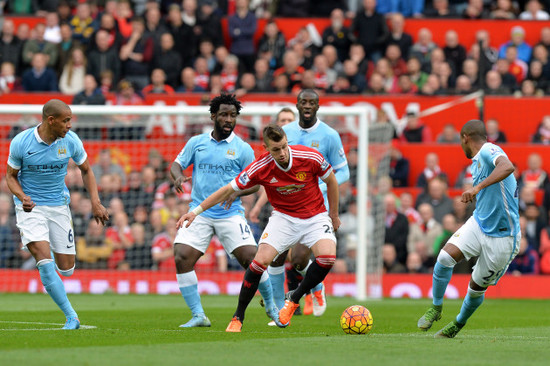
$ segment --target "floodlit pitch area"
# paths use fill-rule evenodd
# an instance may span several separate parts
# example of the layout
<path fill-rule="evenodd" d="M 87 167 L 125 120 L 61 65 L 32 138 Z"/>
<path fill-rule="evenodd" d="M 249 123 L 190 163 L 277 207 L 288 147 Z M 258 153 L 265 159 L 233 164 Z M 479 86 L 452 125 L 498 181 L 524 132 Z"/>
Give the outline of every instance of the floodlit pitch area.
<path fill-rule="evenodd" d="M 442 318 L 428 333 L 416 330 L 416 321 L 430 304 L 429 300 L 375 300 L 362 303 L 373 313 L 374 327 L 368 335 L 347 335 L 340 329 L 339 318 L 344 308 L 359 302 L 350 298 L 328 298 L 328 310 L 322 317 L 297 316 L 292 319 L 291 326 L 285 329 L 267 326 L 268 320 L 256 297 L 249 308 L 241 334 L 226 333 L 225 329 L 236 306 L 237 298 L 230 296 L 203 296 L 203 305 L 212 323 L 212 328 L 179 329 L 178 325 L 189 319 L 189 312 L 180 296 L 128 295 L 69 295 L 82 323 L 82 329 L 75 331 L 61 331 L 64 319 L 49 297 L 42 294 L 1 294 L 0 333 L 0 365 L 172 365 L 255 365 L 474 365 L 547 365 L 550 358 L 550 309 L 548 301 L 524 300 L 499 300 L 487 299 L 455 339 L 434 339 L 433 334 L 451 320 L 459 310 L 461 301 L 446 301 Z"/>

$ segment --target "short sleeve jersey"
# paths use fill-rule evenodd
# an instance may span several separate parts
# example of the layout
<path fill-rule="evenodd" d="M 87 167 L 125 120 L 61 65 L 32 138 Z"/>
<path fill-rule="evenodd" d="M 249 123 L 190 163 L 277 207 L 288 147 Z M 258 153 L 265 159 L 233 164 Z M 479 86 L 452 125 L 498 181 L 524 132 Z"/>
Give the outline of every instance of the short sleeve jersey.
<path fill-rule="evenodd" d="M 194 208 L 218 189 L 226 185 L 254 160 L 254 153 L 251 146 L 233 133 L 226 139 L 218 142 L 213 138 L 211 133 L 205 133 L 191 138 L 174 161 L 184 169 L 193 164 L 191 200 L 190 209 Z M 221 205 L 217 205 L 204 212 L 203 216 L 216 219 L 240 215 L 245 216 L 241 201 L 238 197 L 229 210 L 224 209 Z"/>
<path fill-rule="evenodd" d="M 477 202 L 473 215 L 475 219 L 484 233 L 489 236 L 496 237 L 514 236 L 520 232 L 519 221 L 517 182 L 513 174 L 511 174 L 503 180 L 495 184 L 489 186 L 481 190 L 477 195 Z M 501 156 L 507 157 L 503 150 L 498 146 L 491 143 L 485 143 L 477 154 L 472 159 L 473 162 L 471 168 L 474 186 L 478 184 L 485 179 L 493 172 L 497 158 Z"/>
<path fill-rule="evenodd" d="M 333 171 L 331 166 L 318 151 L 299 145 L 289 146 L 290 157 L 288 168 L 283 168 L 273 159 L 269 153 L 265 153 L 252 163 L 231 182 L 233 188 L 237 191 L 247 189 L 259 184 L 264 186 L 268 199 L 275 210 L 293 217 L 304 219 L 309 218 L 326 211 L 323 196 L 318 184 L 319 178 L 324 179 Z"/>
<path fill-rule="evenodd" d="M 73 159 L 77 165 L 83 164 L 87 158 L 82 142 L 74 132 L 69 131 L 64 138 L 59 138 L 49 145 L 39 137 L 38 126 L 19 133 L 11 142 L 8 160 L 8 165 L 14 169 L 19 170 L 18 178 L 25 194 L 29 196 L 37 205 L 52 206 L 67 205 L 70 201 L 70 195 L 65 183 L 69 158 Z M 20 200 L 14 195 L 14 201 L 16 205 L 21 204 Z"/>

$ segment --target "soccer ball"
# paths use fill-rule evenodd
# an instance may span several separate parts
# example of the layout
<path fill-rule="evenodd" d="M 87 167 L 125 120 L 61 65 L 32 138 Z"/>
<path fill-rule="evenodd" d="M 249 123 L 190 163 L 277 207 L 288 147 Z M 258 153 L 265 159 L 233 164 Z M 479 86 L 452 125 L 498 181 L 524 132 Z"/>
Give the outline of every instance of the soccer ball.
<path fill-rule="evenodd" d="M 372 315 L 369 310 L 365 307 L 360 305 L 353 305 L 344 310 L 341 316 L 340 320 L 340 324 L 343 331 L 348 334 L 366 334 L 372 329 L 373 323 L 373 319 Z"/>

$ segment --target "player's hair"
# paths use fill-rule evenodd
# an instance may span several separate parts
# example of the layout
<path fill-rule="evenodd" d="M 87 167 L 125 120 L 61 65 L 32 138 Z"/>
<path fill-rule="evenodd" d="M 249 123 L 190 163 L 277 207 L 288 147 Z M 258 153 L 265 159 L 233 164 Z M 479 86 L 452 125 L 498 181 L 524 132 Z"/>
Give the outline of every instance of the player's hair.
<path fill-rule="evenodd" d="M 69 109 L 69 106 L 64 102 L 58 99 L 53 99 L 49 101 L 43 106 L 42 115 L 42 121 L 46 121 L 49 116 L 51 116 L 55 118 L 58 118 L 64 110 Z"/>
<path fill-rule="evenodd" d="M 311 89 L 304 89 L 300 91 L 297 97 L 298 102 L 301 98 L 302 99 L 303 94 L 314 94 L 316 96 L 317 100 L 319 99 L 319 95 L 318 94 L 315 90 Z"/>
<path fill-rule="evenodd" d="M 277 113 L 276 117 L 276 121 L 277 121 L 282 113 L 292 113 L 293 116 L 295 116 L 295 115 L 294 111 L 290 108 L 288 107 L 284 107 Z"/>
<path fill-rule="evenodd" d="M 485 125 L 482 121 L 478 120 L 470 120 L 462 127 L 461 132 L 461 136 L 467 136 L 477 141 L 483 141 L 487 139 L 487 135 Z"/>
<path fill-rule="evenodd" d="M 264 143 L 268 142 L 267 141 L 267 140 L 275 142 L 280 142 L 285 136 L 286 138 L 286 134 L 282 128 L 276 124 L 272 123 L 270 123 L 265 127 L 263 131 L 263 135 Z"/>
<path fill-rule="evenodd" d="M 211 100 L 210 105 L 210 113 L 215 114 L 219 111 L 220 105 L 224 104 L 229 105 L 234 105 L 238 114 L 240 114 L 240 110 L 243 108 L 240 101 L 236 99 L 236 95 L 223 93 Z"/>

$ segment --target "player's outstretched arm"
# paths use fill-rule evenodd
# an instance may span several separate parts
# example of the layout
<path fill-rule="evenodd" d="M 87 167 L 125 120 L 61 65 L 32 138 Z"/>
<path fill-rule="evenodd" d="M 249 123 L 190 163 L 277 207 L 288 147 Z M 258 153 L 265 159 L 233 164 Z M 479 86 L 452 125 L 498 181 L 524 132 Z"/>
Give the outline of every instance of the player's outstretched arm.
<path fill-rule="evenodd" d="M 6 179 L 7 183 L 10 190 L 22 203 L 23 210 L 26 212 L 31 212 L 33 208 L 37 205 L 32 201 L 31 197 L 26 195 L 23 190 L 18 178 L 19 169 L 14 169 L 9 165 L 7 166 Z"/>
<path fill-rule="evenodd" d="M 174 185 L 175 188 L 178 193 L 184 193 L 182 185 L 191 179 L 191 177 L 184 176 L 182 168 L 179 163 L 175 162 L 173 162 L 170 169 L 170 174 L 173 181 Z"/>
<path fill-rule="evenodd" d="M 92 210 L 93 216 L 98 223 L 105 225 L 109 218 L 109 214 L 106 208 L 102 205 L 99 197 L 98 190 L 94 174 L 90 166 L 88 159 L 86 159 L 82 164 L 78 166 L 81 171 L 84 184 L 90 196 L 91 201 L 92 205 Z"/>
<path fill-rule="evenodd" d="M 327 195 L 329 206 L 329 215 L 332 220 L 333 226 L 334 231 L 337 231 L 340 226 L 339 211 L 339 195 L 338 182 L 334 173 L 332 171 L 327 178 L 322 180 L 327 184 Z"/>
<path fill-rule="evenodd" d="M 237 197 L 246 196 L 255 193 L 260 189 L 261 185 L 257 185 L 253 187 L 245 190 L 235 192 L 230 195 L 228 199 L 223 202 L 222 204 L 226 210 L 230 209 L 232 204 Z"/>
<path fill-rule="evenodd" d="M 231 185 L 229 184 L 223 187 L 222 187 L 208 197 L 201 203 L 191 211 L 187 213 L 180 218 L 177 223 L 177 228 L 182 228 L 184 224 L 187 220 L 186 229 L 190 225 L 199 214 L 208 209 L 228 199 L 230 195 L 234 193 L 235 191 Z"/>
<path fill-rule="evenodd" d="M 495 168 L 489 176 L 482 181 L 477 185 L 465 191 L 462 195 L 461 201 L 465 203 L 473 201 L 476 195 L 483 189 L 489 186 L 501 181 L 507 177 L 514 172 L 515 168 L 511 162 L 507 157 L 503 156 L 499 156 L 495 162 Z"/>

